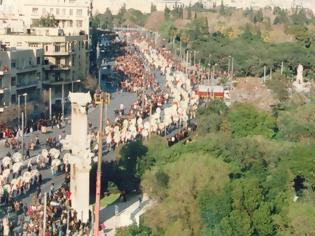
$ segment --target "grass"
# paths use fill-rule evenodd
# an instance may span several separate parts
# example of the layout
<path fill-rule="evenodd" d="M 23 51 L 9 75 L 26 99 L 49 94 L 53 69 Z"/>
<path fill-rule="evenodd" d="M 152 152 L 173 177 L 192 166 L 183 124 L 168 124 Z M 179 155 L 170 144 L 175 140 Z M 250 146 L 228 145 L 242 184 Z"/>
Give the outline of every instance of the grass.
<path fill-rule="evenodd" d="M 110 194 L 110 195 L 105 197 L 101 199 L 100 203 L 100 207 L 103 208 L 104 208 L 112 204 L 116 201 L 117 201 L 120 195 L 120 193 L 112 193 L 114 194 Z"/>

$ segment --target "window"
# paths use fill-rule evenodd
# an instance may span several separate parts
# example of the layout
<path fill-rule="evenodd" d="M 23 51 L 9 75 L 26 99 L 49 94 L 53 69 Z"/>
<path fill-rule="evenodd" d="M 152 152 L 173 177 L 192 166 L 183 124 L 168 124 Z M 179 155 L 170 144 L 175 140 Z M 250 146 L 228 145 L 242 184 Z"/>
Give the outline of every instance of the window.
<path fill-rule="evenodd" d="M 37 48 L 38 47 L 38 43 L 29 43 L 29 47 Z"/>
<path fill-rule="evenodd" d="M 71 19 L 70 23 L 70 27 L 73 27 L 73 21 Z"/>
<path fill-rule="evenodd" d="M 72 16 L 73 14 L 73 9 L 70 9 L 69 11 L 69 15 Z"/>
<path fill-rule="evenodd" d="M 76 26 L 77 28 L 81 28 L 83 24 L 82 21 L 83 20 L 77 20 L 76 22 Z"/>
<path fill-rule="evenodd" d="M 66 9 L 62 9 L 62 15 L 65 16 L 66 14 Z"/>
<path fill-rule="evenodd" d="M 60 44 L 55 44 L 55 52 L 60 52 Z"/>
<path fill-rule="evenodd" d="M 56 15 L 59 15 L 60 11 L 60 9 L 58 8 L 56 8 Z"/>
<path fill-rule="evenodd" d="M 41 58 L 39 57 L 36 58 L 37 64 L 38 65 L 42 64 L 41 63 Z"/>
<path fill-rule="evenodd" d="M 47 12 L 45 7 L 44 9 L 43 7 L 42 11 L 42 15 L 46 15 Z"/>
<path fill-rule="evenodd" d="M 32 8 L 32 13 L 33 15 L 37 15 L 39 10 L 38 8 Z"/>
<path fill-rule="evenodd" d="M 11 77 L 11 86 L 16 86 L 16 77 Z"/>
<path fill-rule="evenodd" d="M 55 80 L 56 82 L 61 80 L 60 76 L 60 72 L 58 71 L 56 71 L 55 74 Z"/>
<path fill-rule="evenodd" d="M 59 57 L 57 57 L 56 60 L 56 65 L 60 65 L 60 61 L 61 61 Z"/>
<path fill-rule="evenodd" d="M 11 98 L 11 103 L 16 103 L 16 95 L 12 95 Z"/>
<path fill-rule="evenodd" d="M 17 61 L 13 60 L 11 62 L 11 68 L 16 68 L 16 62 Z"/>
<path fill-rule="evenodd" d="M 82 16 L 82 9 L 77 9 L 76 14 L 78 16 Z"/>
<path fill-rule="evenodd" d="M 48 46 L 46 44 L 45 49 L 46 53 L 48 50 Z"/>

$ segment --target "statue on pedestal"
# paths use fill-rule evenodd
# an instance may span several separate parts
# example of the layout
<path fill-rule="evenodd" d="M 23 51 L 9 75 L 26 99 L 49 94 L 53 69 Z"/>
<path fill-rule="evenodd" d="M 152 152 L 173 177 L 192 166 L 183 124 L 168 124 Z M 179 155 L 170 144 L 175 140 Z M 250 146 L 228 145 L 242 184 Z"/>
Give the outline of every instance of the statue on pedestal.
<path fill-rule="evenodd" d="M 303 67 L 300 63 L 297 69 L 297 72 L 296 81 L 293 82 L 293 89 L 298 92 L 307 93 L 310 91 L 311 83 L 309 82 L 304 82 L 303 75 Z"/>
<path fill-rule="evenodd" d="M 296 82 L 297 80 L 298 84 L 302 84 L 304 83 L 303 78 L 303 67 L 300 63 L 297 70 Z"/>

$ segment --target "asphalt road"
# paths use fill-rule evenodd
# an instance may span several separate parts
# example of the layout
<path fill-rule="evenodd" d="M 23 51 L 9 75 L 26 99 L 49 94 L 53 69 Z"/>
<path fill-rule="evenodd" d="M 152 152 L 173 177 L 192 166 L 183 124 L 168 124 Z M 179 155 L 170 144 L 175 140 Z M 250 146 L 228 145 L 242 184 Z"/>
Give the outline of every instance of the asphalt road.
<path fill-rule="evenodd" d="M 66 117 L 66 125 L 63 129 L 59 129 L 55 126 L 51 129 L 49 133 L 43 134 L 40 132 L 35 132 L 31 134 L 27 134 L 24 139 L 26 145 L 32 140 L 34 140 L 37 135 L 42 146 L 40 150 L 31 151 L 31 159 L 34 165 L 36 161 L 36 157 L 41 151 L 41 149 L 46 148 L 45 144 L 48 137 L 54 137 L 58 138 L 60 134 L 64 138 L 65 136 L 70 134 L 71 130 L 70 117 Z M 135 102 L 137 98 L 136 94 L 132 93 L 122 92 L 112 92 L 112 98 L 111 102 L 108 106 L 108 119 L 112 121 L 115 119 L 115 110 L 118 109 L 120 104 L 124 104 L 124 108 L 130 108 L 131 104 Z M 51 185 L 53 182 L 55 185 L 55 189 L 61 186 L 64 182 L 64 174 L 54 175 L 53 177 L 49 167 L 48 169 L 40 170 L 43 178 L 43 183 L 41 187 L 42 192 L 48 192 Z M 92 123 L 92 128 L 98 128 L 99 107 L 89 109 L 88 117 L 88 121 Z M 20 198 L 23 202 L 28 203 L 31 201 L 32 196 L 36 192 L 29 192 Z M 8 148 L 0 147 L 0 160 L 10 151 L 12 155 L 14 153 Z M 156 79 L 161 83 L 163 83 L 163 79 L 159 73 L 155 73 Z M 102 158 L 105 160 L 113 157 L 113 152 L 112 152 Z M 102 79 L 102 89 L 106 86 L 104 81 Z M 30 159 L 24 161 L 26 166 Z M 0 216 L 1 219 L 1 213 Z"/>

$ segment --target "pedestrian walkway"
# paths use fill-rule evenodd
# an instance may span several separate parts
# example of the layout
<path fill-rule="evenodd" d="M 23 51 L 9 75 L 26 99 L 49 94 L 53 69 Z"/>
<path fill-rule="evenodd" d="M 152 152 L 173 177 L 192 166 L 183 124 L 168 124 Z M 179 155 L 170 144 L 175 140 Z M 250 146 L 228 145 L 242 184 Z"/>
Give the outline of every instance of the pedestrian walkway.
<path fill-rule="evenodd" d="M 152 199 L 151 201 L 145 193 L 143 197 L 141 204 L 139 201 L 139 195 L 136 195 L 130 198 L 127 202 L 123 202 L 111 205 L 101 210 L 101 219 L 105 226 L 105 233 L 102 235 L 110 236 L 114 236 L 118 228 L 125 227 L 130 225 L 135 224 L 139 225 L 140 216 L 144 214 L 147 210 L 151 208 L 153 204 Z M 118 205 L 119 213 L 115 215 L 115 209 Z"/>

